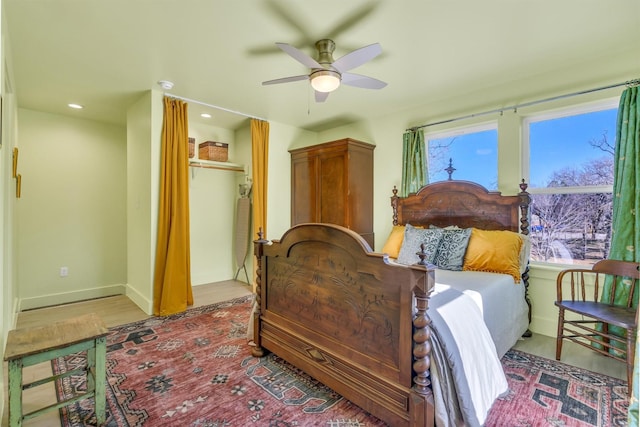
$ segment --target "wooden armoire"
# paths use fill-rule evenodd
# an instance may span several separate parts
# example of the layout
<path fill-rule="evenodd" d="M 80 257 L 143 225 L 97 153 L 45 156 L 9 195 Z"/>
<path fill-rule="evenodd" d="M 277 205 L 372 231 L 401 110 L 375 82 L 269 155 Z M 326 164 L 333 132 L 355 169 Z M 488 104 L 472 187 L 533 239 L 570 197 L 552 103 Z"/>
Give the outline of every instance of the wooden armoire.
<path fill-rule="evenodd" d="M 346 138 L 317 145 L 291 150 L 292 190 L 291 188 L 292 225 L 311 222 L 331 223 L 346 227 L 360 234 L 374 248 L 373 215 L 373 153 L 375 146 L 349 138 Z"/>

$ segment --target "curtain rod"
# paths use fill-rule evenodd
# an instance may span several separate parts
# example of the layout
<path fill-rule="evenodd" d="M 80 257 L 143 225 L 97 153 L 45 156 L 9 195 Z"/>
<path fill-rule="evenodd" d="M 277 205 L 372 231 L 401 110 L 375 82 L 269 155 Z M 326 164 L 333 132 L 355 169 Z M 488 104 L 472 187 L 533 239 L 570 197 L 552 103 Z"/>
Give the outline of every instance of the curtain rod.
<path fill-rule="evenodd" d="M 557 96 L 515 105 L 500 108 L 453 118 L 412 127 L 405 130 L 408 131 L 415 131 L 421 128 L 472 118 L 485 115 L 504 112 L 506 110 L 516 110 L 522 107 L 526 107 L 552 101 L 590 93 L 622 86 L 633 86 L 640 85 L 640 78 L 610 85 L 581 91 Z"/>
<path fill-rule="evenodd" d="M 265 121 L 267 120 L 256 116 L 229 109 L 200 101 L 183 97 L 176 95 L 165 93 L 165 97 L 166 96 L 181 100 L 188 102 L 194 103 L 208 107 L 216 109 L 235 114 L 249 118 L 254 119 Z"/>

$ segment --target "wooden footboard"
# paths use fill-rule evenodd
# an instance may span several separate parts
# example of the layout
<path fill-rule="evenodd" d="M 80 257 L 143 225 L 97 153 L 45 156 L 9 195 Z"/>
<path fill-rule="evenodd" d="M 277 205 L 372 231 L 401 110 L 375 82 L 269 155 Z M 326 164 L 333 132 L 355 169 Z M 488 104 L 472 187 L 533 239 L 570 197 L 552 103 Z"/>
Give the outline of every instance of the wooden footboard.
<path fill-rule="evenodd" d="M 289 229 L 279 241 L 269 242 L 261 238 L 255 242 L 255 253 L 258 259 L 256 296 L 257 308 L 254 317 L 254 356 L 260 357 L 268 350 L 280 356 L 372 414 L 394 426 L 432 426 L 434 422 L 433 399 L 429 382 L 430 349 L 427 312 L 429 295 L 434 287 L 434 271 L 422 265 L 402 266 L 389 264 L 383 255 L 374 253 L 366 242 L 357 234 L 343 227 L 326 224 L 302 224 Z"/>

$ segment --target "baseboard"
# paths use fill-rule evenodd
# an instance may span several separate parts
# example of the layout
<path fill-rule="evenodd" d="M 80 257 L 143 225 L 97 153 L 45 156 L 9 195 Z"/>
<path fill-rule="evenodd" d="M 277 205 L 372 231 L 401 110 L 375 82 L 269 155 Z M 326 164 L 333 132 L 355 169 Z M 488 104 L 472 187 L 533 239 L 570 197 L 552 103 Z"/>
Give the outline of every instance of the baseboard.
<path fill-rule="evenodd" d="M 152 300 L 149 299 L 148 296 L 143 295 L 134 288 L 128 285 L 126 287 L 126 296 L 133 302 L 144 312 L 149 315 L 153 315 L 153 305 Z"/>
<path fill-rule="evenodd" d="M 557 333 L 557 318 L 551 320 L 545 317 L 541 317 L 533 315 L 530 327 L 531 331 L 535 333 L 555 338 Z"/>
<path fill-rule="evenodd" d="M 12 319 L 11 328 L 5 330 L 5 334 L 9 329 L 15 329 L 17 325 L 18 314 L 19 312 L 20 306 L 20 302 L 19 298 L 14 298 L 13 300 L 12 315 Z M 6 343 L 6 336 L 4 336 L 5 341 Z"/>
<path fill-rule="evenodd" d="M 27 310 L 57 305 L 64 304 L 110 296 L 125 294 L 125 284 L 115 284 L 113 285 L 62 293 L 42 295 L 37 297 L 20 299 L 17 312 Z"/>

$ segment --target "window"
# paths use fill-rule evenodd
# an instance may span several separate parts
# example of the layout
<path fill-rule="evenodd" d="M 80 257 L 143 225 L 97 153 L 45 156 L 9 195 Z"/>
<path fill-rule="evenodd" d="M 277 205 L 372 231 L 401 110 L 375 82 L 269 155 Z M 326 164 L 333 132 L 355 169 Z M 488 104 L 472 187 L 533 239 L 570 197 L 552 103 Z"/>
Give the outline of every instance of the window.
<path fill-rule="evenodd" d="M 550 263 L 590 265 L 608 256 L 611 233 L 613 173 L 617 111 L 617 99 L 586 108 L 578 108 L 527 118 L 524 124 L 524 135 L 525 152 L 528 146 L 529 161 L 525 163 L 525 173 L 528 167 L 529 191 L 532 195 L 531 214 L 531 260 Z"/>
<path fill-rule="evenodd" d="M 490 190 L 497 190 L 497 166 L 498 162 L 497 149 L 498 145 L 497 134 L 497 127 L 495 123 L 470 127 L 439 133 L 425 135 L 427 147 L 429 182 L 443 181 L 448 179 L 447 169 L 451 160 L 452 166 L 455 170 L 452 176 L 453 179 L 470 181 L 478 183 Z"/>

